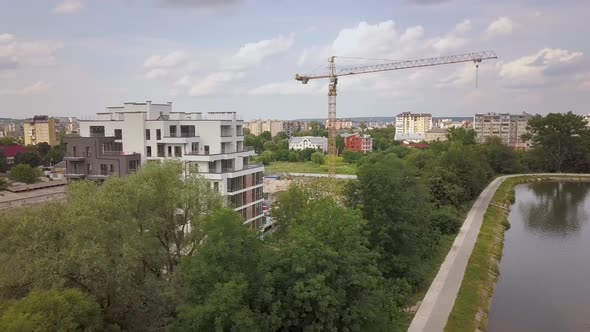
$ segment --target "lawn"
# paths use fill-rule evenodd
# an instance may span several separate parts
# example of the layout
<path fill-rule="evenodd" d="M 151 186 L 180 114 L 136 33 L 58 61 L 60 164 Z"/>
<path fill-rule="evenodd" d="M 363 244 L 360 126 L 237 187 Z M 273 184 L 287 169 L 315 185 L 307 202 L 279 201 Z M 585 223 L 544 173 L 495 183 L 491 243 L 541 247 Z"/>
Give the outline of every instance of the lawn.
<path fill-rule="evenodd" d="M 297 173 L 328 173 L 328 164 L 319 165 L 312 162 L 274 162 L 269 165 L 265 166 L 265 173 L 268 174 Z M 336 174 L 356 174 L 356 164 L 352 164 L 346 163 L 340 158 L 336 158 Z"/>

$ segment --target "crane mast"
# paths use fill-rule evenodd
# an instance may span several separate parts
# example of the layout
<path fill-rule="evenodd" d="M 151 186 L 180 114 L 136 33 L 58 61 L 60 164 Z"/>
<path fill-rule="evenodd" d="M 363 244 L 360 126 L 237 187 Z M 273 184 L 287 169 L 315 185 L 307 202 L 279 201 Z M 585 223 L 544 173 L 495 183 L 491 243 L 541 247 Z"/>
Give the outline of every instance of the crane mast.
<path fill-rule="evenodd" d="M 491 59 L 497 59 L 496 54 L 492 51 L 477 52 L 464 54 L 411 60 L 395 61 L 379 64 L 354 67 L 348 67 L 337 70 L 335 62 L 336 56 L 330 56 L 329 61 L 328 72 L 326 73 L 303 75 L 296 74 L 295 79 L 305 84 L 314 79 L 329 79 L 328 100 L 328 133 L 329 175 L 331 179 L 335 178 L 335 159 L 337 155 L 336 142 L 336 102 L 338 77 L 387 71 L 434 66 L 466 62 L 473 62 L 476 66 L 476 87 L 477 85 L 479 64 L 484 60 Z"/>

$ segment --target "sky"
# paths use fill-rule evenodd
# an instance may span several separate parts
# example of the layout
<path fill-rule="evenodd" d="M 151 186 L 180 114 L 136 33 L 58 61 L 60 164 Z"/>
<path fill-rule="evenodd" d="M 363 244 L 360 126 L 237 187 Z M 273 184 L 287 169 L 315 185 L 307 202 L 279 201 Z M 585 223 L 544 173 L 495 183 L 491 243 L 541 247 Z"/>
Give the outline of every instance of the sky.
<path fill-rule="evenodd" d="M 312 80 L 305 86 L 293 79 L 296 73 L 325 72 L 329 56 L 335 55 L 337 68 L 383 63 L 387 60 L 407 60 L 491 50 L 496 52 L 498 59 L 484 61 L 479 68 L 479 86 L 475 86 L 475 68 L 473 62 L 343 77 L 338 82 L 337 117 L 394 116 L 401 112 L 427 112 L 437 116 L 469 116 L 483 112 L 538 113 L 561 112 L 590 113 L 590 52 L 588 16 L 590 1 L 510 0 L 479 1 L 457 0 L 371 0 L 359 1 L 255 0 L 0 0 L 0 117 L 23 118 L 38 114 L 89 118 L 106 107 L 149 100 L 155 103 L 173 102 L 174 111 L 236 111 L 246 120 L 261 118 L 289 119 L 327 117 L 327 80 Z"/>

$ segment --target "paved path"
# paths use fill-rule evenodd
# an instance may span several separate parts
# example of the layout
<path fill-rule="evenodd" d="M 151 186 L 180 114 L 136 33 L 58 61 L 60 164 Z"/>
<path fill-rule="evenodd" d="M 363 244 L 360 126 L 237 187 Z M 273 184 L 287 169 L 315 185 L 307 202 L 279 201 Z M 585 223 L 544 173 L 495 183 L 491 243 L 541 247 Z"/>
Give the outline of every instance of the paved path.
<path fill-rule="evenodd" d="M 469 212 L 450 250 L 440 268 L 411 323 L 408 332 L 438 332 L 443 331 L 461 285 L 468 261 L 478 236 L 485 212 L 500 184 L 509 177 L 531 175 L 554 177 L 559 180 L 559 176 L 571 176 L 581 178 L 588 178 L 590 174 L 518 174 L 499 177 L 492 181 L 480 195 Z"/>

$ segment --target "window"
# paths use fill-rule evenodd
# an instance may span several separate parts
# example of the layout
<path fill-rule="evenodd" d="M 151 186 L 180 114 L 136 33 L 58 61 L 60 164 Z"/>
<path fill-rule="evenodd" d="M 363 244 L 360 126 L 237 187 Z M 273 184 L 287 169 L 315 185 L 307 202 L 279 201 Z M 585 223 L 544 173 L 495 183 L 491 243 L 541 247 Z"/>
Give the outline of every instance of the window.
<path fill-rule="evenodd" d="M 107 170 L 107 165 L 105 164 L 101 164 L 100 167 L 100 174 L 103 175 L 108 175 Z"/>
<path fill-rule="evenodd" d="M 174 156 L 177 157 L 182 157 L 182 150 L 180 146 L 175 146 L 174 149 Z"/>
<path fill-rule="evenodd" d="M 77 155 L 77 147 L 75 146 L 73 146 L 73 156 L 76 157 Z"/>
<path fill-rule="evenodd" d="M 192 142 L 191 145 L 191 152 L 196 153 L 198 152 L 198 143 L 196 142 Z"/>
<path fill-rule="evenodd" d="M 118 139 L 122 139 L 122 130 L 120 129 L 115 129 L 114 132 L 115 138 Z"/>
<path fill-rule="evenodd" d="M 93 137 L 104 137 L 105 135 L 105 131 L 104 126 L 90 126 L 90 136 Z"/>
<path fill-rule="evenodd" d="M 170 137 L 176 137 L 177 135 L 177 126 L 171 125 L 169 126 L 170 132 Z"/>
<path fill-rule="evenodd" d="M 110 173 L 113 174 L 114 172 L 114 164 L 110 164 Z"/>
<path fill-rule="evenodd" d="M 214 187 L 214 191 L 218 192 L 219 190 L 219 182 L 214 182 L 213 189 Z"/>
<path fill-rule="evenodd" d="M 167 156 L 170 156 L 168 157 L 172 156 L 172 146 L 168 146 L 168 152 Z"/>
<path fill-rule="evenodd" d="M 157 140 L 161 140 L 161 131 L 160 129 L 156 129 L 156 138 Z"/>
<path fill-rule="evenodd" d="M 138 167 L 138 161 L 136 160 L 130 160 L 128 163 L 128 172 L 131 173 L 136 172 Z"/>
<path fill-rule="evenodd" d="M 90 147 L 88 146 L 86 146 L 86 157 L 90 157 L 91 156 L 90 151 Z"/>
<path fill-rule="evenodd" d="M 181 125 L 180 128 L 181 137 L 194 137 L 196 136 L 195 131 L 195 126 L 193 125 Z"/>
<path fill-rule="evenodd" d="M 150 140 L 151 139 L 150 135 L 151 137 L 151 133 L 150 129 L 146 129 L 145 132 L 145 134 L 146 140 Z"/>
<path fill-rule="evenodd" d="M 149 157 L 153 156 L 152 155 L 151 146 L 147 146 L 146 156 Z"/>

